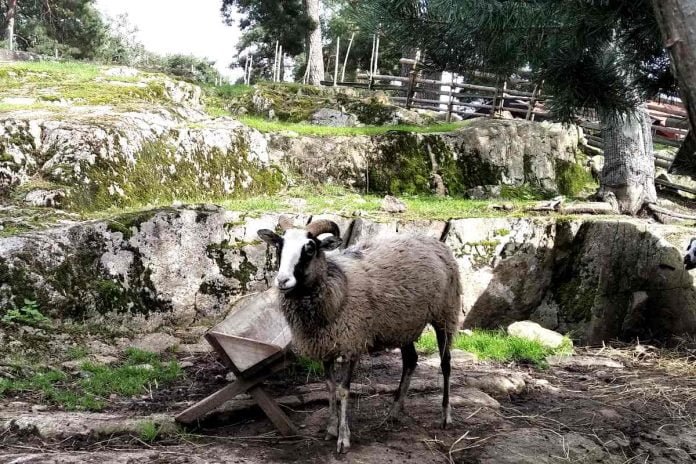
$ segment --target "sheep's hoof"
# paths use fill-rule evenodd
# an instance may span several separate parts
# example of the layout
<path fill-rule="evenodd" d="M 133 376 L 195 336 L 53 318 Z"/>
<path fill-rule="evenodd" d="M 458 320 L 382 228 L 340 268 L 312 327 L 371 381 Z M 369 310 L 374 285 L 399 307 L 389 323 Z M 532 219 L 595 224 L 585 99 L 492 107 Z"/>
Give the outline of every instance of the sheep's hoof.
<path fill-rule="evenodd" d="M 339 437 L 337 441 L 337 452 L 338 454 L 342 454 L 347 453 L 349 448 L 350 448 L 350 441 L 348 437 Z"/>
<path fill-rule="evenodd" d="M 395 403 L 390 410 L 385 419 L 383 423 L 392 423 L 396 424 L 402 422 L 403 412 L 403 407 Z"/>
<path fill-rule="evenodd" d="M 442 429 L 446 429 L 452 424 L 451 411 L 451 410 L 449 406 L 443 411 L 443 414 Z"/>

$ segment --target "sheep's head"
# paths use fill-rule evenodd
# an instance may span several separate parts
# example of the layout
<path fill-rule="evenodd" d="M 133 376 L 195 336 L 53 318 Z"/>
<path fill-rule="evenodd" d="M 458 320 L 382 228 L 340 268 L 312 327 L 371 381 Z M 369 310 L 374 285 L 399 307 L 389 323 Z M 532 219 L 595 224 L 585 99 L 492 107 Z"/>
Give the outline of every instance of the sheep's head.
<path fill-rule="evenodd" d="M 696 238 L 692 238 L 687 246 L 686 253 L 684 257 L 684 265 L 686 270 L 690 270 L 696 267 Z"/>
<path fill-rule="evenodd" d="M 326 220 L 318 220 L 308 224 L 305 229 L 295 228 L 285 220 L 281 219 L 278 224 L 284 232 L 281 236 L 270 230 L 264 229 L 258 231 L 258 236 L 267 243 L 277 248 L 280 258 L 279 271 L 275 280 L 275 284 L 281 291 L 288 292 L 292 290 L 297 286 L 304 284 L 311 280 L 317 261 L 323 259 L 323 252 L 335 249 L 341 245 L 340 233 L 339 228 L 334 222 Z M 319 238 L 326 234 L 331 234 L 327 237 Z"/>

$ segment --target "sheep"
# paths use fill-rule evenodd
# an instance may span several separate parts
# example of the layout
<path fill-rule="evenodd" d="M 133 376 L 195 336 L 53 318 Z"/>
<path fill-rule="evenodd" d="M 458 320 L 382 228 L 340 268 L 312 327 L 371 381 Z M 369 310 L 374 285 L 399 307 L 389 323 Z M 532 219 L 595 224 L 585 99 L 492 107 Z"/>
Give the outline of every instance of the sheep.
<path fill-rule="evenodd" d="M 276 248 L 280 259 L 279 271 L 273 284 L 280 290 L 280 307 L 291 329 L 295 351 L 304 356 L 324 362 L 330 405 L 326 439 L 337 438 L 337 453 L 346 452 L 351 444 L 347 413 L 351 377 L 361 354 L 374 350 L 400 347 L 403 365 L 401 379 L 389 417 L 396 418 L 403 409 L 408 387 L 418 359 L 414 344 L 428 323 L 434 327 L 438 343 L 443 377 L 442 423 L 443 429 L 452 423 L 449 401 L 450 344 L 458 325 L 461 288 L 457 263 L 448 247 L 440 241 L 429 237 L 396 235 L 364 241 L 346 249 L 328 253 L 341 245 L 338 225 L 330 221 L 322 220 L 310 223 L 304 230 L 280 225 L 285 231 L 283 237 L 268 229 L 258 230 L 258 237 Z"/>
<path fill-rule="evenodd" d="M 686 270 L 690 270 L 696 268 L 696 246 L 694 243 L 696 240 L 696 238 L 692 238 L 686 248 L 686 253 L 684 257 L 684 265 Z"/>

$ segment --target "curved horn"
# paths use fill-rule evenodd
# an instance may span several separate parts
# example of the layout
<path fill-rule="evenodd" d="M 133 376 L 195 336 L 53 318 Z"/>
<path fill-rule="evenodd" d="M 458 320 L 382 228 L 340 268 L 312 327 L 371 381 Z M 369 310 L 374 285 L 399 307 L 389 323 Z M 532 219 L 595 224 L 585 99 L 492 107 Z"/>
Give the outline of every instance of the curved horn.
<path fill-rule="evenodd" d="M 281 230 L 286 231 L 294 227 L 294 225 L 293 221 L 291 217 L 284 215 L 279 216 L 278 225 L 279 226 Z"/>
<path fill-rule="evenodd" d="M 340 237 L 340 231 L 339 227 L 335 222 L 328 220 L 320 220 L 314 221 L 307 225 L 306 229 L 312 236 L 317 237 L 322 234 L 329 233 L 337 237 Z"/>

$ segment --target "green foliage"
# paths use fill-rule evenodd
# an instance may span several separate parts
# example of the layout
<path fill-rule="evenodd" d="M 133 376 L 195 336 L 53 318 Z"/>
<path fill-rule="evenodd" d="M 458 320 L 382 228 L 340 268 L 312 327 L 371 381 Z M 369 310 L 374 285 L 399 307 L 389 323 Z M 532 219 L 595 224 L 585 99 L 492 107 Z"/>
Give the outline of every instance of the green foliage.
<path fill-rule="evenodd" d="M 280 2 L 273 0 L 222 0 L 221 14 L 228 25 L 237 25 L 242 32 L 242 36 L 237 48 L 240 53 L 238 64 L 243 67 L 247 56 L 253 57 L 253 67 L 252 76 L 263 79 L 271 79 L 276 40 L 282 46 L 285 54 L 296 56 L 303 52 L 306 34 L 318 26 L 305 13 L 302 0 L 287 0 Z"/>
<path fill-rule="evenodd" d="M 448 123 L 439 123 L 426 126 L 406 125 L 378 126 L 344 127 L 335 127 L 314 125 L 307 123 L 293 123 L 277 121 L 270 121 L 260 117 L 250 116 L 243 116 L 238 119 L 247 125 L 256 129 L 262 132 L 274 132 L 291 131 L 296 132 L 301 135 L 316 136 L 351 136 L 364 135 L 369 136 L 385 134 L 391 132 L 428 133 L 450 132 L 462 127 L 464 123 L 460 122 Z"/>
<path fill-rule="evenodd" d="M 146 86 L 139 86 L 132 77 L 109 77 L 109 81 L 117 81 L 121 85 L 115 85 L 98 79 L 103 69 L 93 64 L 74 62 L 19 62 L 3 66 L 0 70 L 0 94 L 37 97 L 39 101 L 35 106 L 44 106 L 58 99 L 70 100 L 72 105 L 110 105 L 127 107 L 152 103 L 169 103 L 164 87 L 162 75 L 145 75 L 152 78 Z M 51 95 L 43 95 L 36 90 L 41 89 L 51 89 Z M 9 106 L 8 109 L 18 109 Z"/>
<path fill-rule="evenodd" d="M 15 27 L 15 42 L 18 49 L 51 56 L 57 54 L 61 57 L 81 59 L 94 59 L 107 36 L 107 28 L 95 6 L 95 0 L 73 0 L 25 1 L 19 0 L 16 16 Z M 0 0 L 0 11 L 7 12 L 8 0 Z"/>
<path fill-rule="evenodd" d="M 72 346 L 68 348 L 67 353 L 68 358 L 72 360 L 77 360 L 86 358 L 88 356 L 89 352 L 85 346 Z"/>
<path fill-rule="evenodd" d="M 131 397 L 170 383 L 182 376 L 182 369 L 176 361 L 163 362 L 158 355 L 138 350 L 129 350 L 123 363 L 118 366 L 109 366 L 88 362 L 82 364 L 80 376 L 72 377 L 61 371 L 51 369 L 35 373 L 25 378 L 11 379 L 0 379 L 0 397 L 20 393 L 41 395 L 43 401 L 70 410 L 86 410 L 99 411 L 106 407 L 110 395 L 114 394 Z"/>
<path fill-rule="evenodd" d="M 155 441 L 159 435 L 160 431 L 160 427 L 156 423 L 152 421 L 144 421 L 138 424 L 139 432 L 139 438 L 143 441 L 147 443 L 151 443 Z"/>
<path fill-rule="evenodd" d="M 2 318 L 2 322 L 6 324 L 14 323 L 32 326 L 42 326 L 47 325 L 50 321 L 41 311 L 36 301 L 27 299 L 24 299 L 24 303 L 22 307 L 9 309 Z"/>
<path fill-rule="evenodd" d="M 323 363 L 304 357 L 298 357 L 297 363 L 300 369 L 309 376 L 315 377 L 324 376 L 324 368 Z"/>
<path fill-rule="evenodd" d="M 475 329 L 471 335 L 463 334 L 456 335 L 451 347 L 476 354 L 479 359 L 488 359 L 500 362 L 513 362 L 531 364 L 540 367 L 546 367 L 546 357 L 556 354 L 572 354 L 572 342 L 566 338 L 563 344 L 558 349 L 550 349 L 538 342 L 518 337 L 509 336 L 504 330 L 491 331 Z M 436 337 L 433 331 L 425 331 L 416 343 L 417 351 L 427 354 L 438 353 L 438 347 Z"/>
<path fill-rule="evenodd" d="M 556 180 L 559 192 L 563 195 L 570 197 L 576 197 L 589 186 L 595 186 L 594 181 L 590 173 L 582 166 L 576 163 L 564 161 L 560 159 L 556 161 Z"/>
<path fill-rule="evenodd" d="M 664 50 L 650 0 L 631 1 L 627 0 L 571 0 L 509 1 L 459 0 L 451 2 L 415 2 L 400 0 L 357 1 L 362 29 L 372 31 L 380 28 L 384 36 L 401 43 L 427 50 L 427 59 L 434 68 L 466 74 L 476 70 L 511 75 L 528 66 L 535 82 L 544 82 L 545 91 L 554 96 L 548 107 L 563 120 L 571 120 L 591 107 L 609 114 L 632 112 L 640 102 L 661 90 L 674 91 L 674 83 L 667 54 Z"/>

